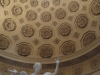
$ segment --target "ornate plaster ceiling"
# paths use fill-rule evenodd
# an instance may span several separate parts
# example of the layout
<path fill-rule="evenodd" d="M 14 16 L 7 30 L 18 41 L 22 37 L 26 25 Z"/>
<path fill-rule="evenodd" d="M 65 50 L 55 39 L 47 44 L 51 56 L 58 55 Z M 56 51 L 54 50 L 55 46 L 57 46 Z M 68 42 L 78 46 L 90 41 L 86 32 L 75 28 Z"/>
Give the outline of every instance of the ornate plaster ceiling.
<path fill-rule="evenodd" d="M 99 44 L 100 36 L 100 20 L 99 22 L 100 16 L 100 9 L 99 11 L 100 5 L 100 1 L 98 0 L 90 0 L 92 1 L 86 0 L 60 0 L 0 0 L 0 26 L 0 50 L 1 56 L 14 60 L 21 61 L 19 62 L 33 63 L 37 61 L 39 61 L 42 63 L 53 63 L 55 58 L 60 57 L 62 60 L 63 61 L 69 60 L 80 56 L 90 51 L 94 48 Z M 47 62 L 44 61 L 48 60 L 47 61 Z"/>

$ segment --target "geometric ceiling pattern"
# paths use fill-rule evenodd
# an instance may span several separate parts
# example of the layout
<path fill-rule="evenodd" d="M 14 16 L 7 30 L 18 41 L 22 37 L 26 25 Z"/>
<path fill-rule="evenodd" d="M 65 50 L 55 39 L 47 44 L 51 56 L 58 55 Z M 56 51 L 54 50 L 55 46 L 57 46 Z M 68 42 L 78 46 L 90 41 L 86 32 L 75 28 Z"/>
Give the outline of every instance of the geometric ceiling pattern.
<path fill-rule="evenodd" d="M 79 51 L 84 48 L 88 46 L 100 36 L 100 20 L 99 22 L 100 16 L 100 4 L 99 0 L 90 0 L 92 1 L 84 0 L 68 0 L 66 3 L 66 0 L 11 0 L 0 0 L 0 11 L 1 9 L 0 16 L 0 50 L 1 50 L 8 53 L 9 54 L 14 54 L 12 55 L 28 58 L 33 58 L 31 59 L 38 58 L 51 58 L 63 56 L 67 56 L 74 53 Z"/>

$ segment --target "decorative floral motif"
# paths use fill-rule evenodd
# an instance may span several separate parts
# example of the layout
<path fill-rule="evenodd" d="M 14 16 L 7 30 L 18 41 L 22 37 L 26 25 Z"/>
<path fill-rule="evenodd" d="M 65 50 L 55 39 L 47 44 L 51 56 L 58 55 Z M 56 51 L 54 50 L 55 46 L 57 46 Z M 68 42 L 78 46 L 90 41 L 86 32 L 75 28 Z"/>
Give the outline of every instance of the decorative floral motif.
<path fill-rule="evenodd" d="M 50 27 L 43 27 L 40 32 L 42 37 L 45 39 L 50 39 L 52 37 L 53 33 Z"/>
<path fill-rule="evenodd" d="M 48 11 L 44 11 L 41 15 L 41 19 L 45 22 L 47 22 L 51 20 L 51 15 Z"/>
<path fill-rule="evenodd" d="M 9 75 L 11 73 L 8 71 L 8 67 L 2 67 L 2 74 L 5 75 Z"/>
<path fill-rule="evenodd" d="M 54 5 L 59 5 L 60 4 L 60 0 L 52 0 Z"/>
<path fill-rule="evenodd" d="M 66 23 L 62 23 L 60 27 L 59 28 L 59 33 L 63 36 L 68 36 L 69 35 L 71 31 L 70 24 Z"/>
<path fill-rule="evenodd" d="M 49 7 L 50 3 L 48 2 L 50 1 L 44 0 L 41 2 L 41 5 L 45 8 Z"/>
<path fill-rule="evenodd" d="M 94 70 L 98 68 L 100 65 L 98 60 L 93 60 L 95 61 L 92 61 L 91 66 L 93 70 L 94 68 Z"/>
<path fill-rule="evenodd" d="M 86 46 L 92 43 L 96 38 L 95 32 L 91 31 L 86 32 L 83 36 L 82 39 L 83 46 Z"/>
<path fill-rule="evenodd" d="M 71 1 L 69 4 L 69 10 L 72 12 L 76 12 L 79 8 L 79 4 L 75 1 Z"/>
<path fill-rule="evenodd" d="M 65 18 L 66 14 L 66 11 L 64 9 L 60 8 L 56 10 L 55 15 L 58 19 L 62 19 Z"/>
<path fill-rule="evenodd" d="M 93 1 L 91 4 L 90 9 L 93 15 L 97 16 L 100 15 L 100 1 L 98 0 L 97 1 Z"/>
<path fill-rule="evenodd" d="M 57 38 L 53 41 L 55 44 L 59 44 L 59 43 L 61 40 Z"/>
<path fill-rule="evenodd" d="M 16 28 L 16 24 L 14 20 L 10 18 L 8 18 L 4 20 L 3 25 L 4 29 L 8 31 L 14 31 Z"/>
<path fill-rule="evenodd" d="M 8 6 L 10 4 L 10 0 L 0 0 L 0 4 L 3 6 Z"/>
<path fill-rule="evenodd" d="M 67 41 L 63 43 L 61 47 L 61 50 L 64 55 L 67 55 L 73 53 L 75 50 L 75 43 L 72 41 Z"/>
<path fill-rule="evenodd" d="M 78 38 L 80 34 L 79 32 L 75 32 L 73 36 L 74 38 Z"/>
<path fill-rule="evenodd" d="M 82 68 L 79 67 L 74 70 L 75 75 L 81 75 L 83 71 Z"/>
<path fill-rule="evenodd" d="M 29 44 L 25 43 L 21 43 L 17 45 L 17 51 L 19 55 L 24 56 L 28 56 L 30 54 L 31 50 L 31 48 Z"/>
<path fill-rule="evenodd" d="M 26 25 L 24 26 L 23 26 L 21 30 L 23 35 L 26 37 L 32 37 L 34 34 L 34 30 L 30 25 Z"/>
<path fill-rule="evenodd" d="M 8 48 L 10 44 L 9 40 L 8 39 L 5 35 L 1 34 L 0 37 L 0 49 L 4 50 Z"/>
<path fill-rule="evenodd" d="M 27 19 L 31 21 L 36 19 L 37 17 L 37 15 L 35 11 L 31 10 L 29 10 L 28 12 L 27 10 L 26 17 Z"/>
<path fill-rule="evenodd" d="M 38 1 L 36 0 L 31 0 L 30 3 L 30 4 L 32 7 L 36 7 L 38 5 Z"/>
<path fill-rule="evenodd" d="M 15 41 L 19 40 L 19 36 L 18 35 L 14 35 L 12 36 Z"/>
<path fill-rule="evenodd" d="M 38 45 L 40 43 L 38 39 L 36 39 L 33 41 L 35 45 Z"/>
<path fill-rule="evenodd" d="M 18 16 L 22 14 L 23 10 L 19 5 L 14 5 L 12 9 L 12 11 L 13 15 Z"/>
<path fill-rule="evenodd" d="M 76 21 L 75 20 L 76 25 L 80 28 L 85 28 L 88 24 L 88 19 L 86 15 L 84 14 L 79 14 L 81 15 L 77 16 Z"/>
<path fill-rule="evenodd" d="M 50 58 L 53 54 L 53 47 L 49 45 L 44 45 L 39 48 L 39 53 L 42 58 Z"/>

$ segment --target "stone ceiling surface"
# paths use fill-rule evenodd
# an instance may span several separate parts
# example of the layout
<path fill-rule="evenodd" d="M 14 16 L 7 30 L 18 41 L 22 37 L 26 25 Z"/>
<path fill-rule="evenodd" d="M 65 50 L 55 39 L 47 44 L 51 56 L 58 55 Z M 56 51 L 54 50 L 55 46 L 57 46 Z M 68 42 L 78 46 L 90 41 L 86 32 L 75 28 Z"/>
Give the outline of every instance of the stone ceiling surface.
<path fill-rule="evenodd" d="M 42 63 L 47 60 L 47 63 L 50 63 L 50 61 L 56 62 L 54 60 L 52 60 L 58 57 L 63 58 L 63 61 L 75 58 L 76 57 L 80 56 L 90 51 L 94 48 L 99 44 L 100 36 L 100 10 L 100 0 L 74 0 L 0 0 L 0 26 L 0 50 L 1 56 L 14 60 L 20 61 L 23 62 L 33 63 L 37 61 L 41 61 Z"/>

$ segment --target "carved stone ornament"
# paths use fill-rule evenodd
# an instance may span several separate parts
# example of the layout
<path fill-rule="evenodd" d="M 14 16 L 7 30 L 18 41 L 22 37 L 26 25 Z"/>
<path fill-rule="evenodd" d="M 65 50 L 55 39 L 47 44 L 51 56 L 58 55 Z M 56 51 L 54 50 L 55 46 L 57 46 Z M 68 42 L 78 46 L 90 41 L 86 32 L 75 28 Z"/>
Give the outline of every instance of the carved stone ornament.
<path fill-rule="evenodd" d="M 95 32 L 91 31 L 86 32 L 83 36 L 82 39 L 83 46 L 86 46 L 92 43 L 96 38 Z"/>
<path fill-rule="evenodd" d="M 33 30 L 32 26 L 28 25 L 24 25 L 26 26 L 23 26 L 21 30 L 22 34 L 26 37 L 32 37 L 34 34 L 34 28 Z"/>
<path fill-rule="evenodd" d="M 71 12 L 75 12 L 78 11 L 79 7 L 79 4 L 75 1 L 71 1 L 69 4 L 69 9 Z"/>
<path fill-rule="evenodd" d="M 31 48 L 29 44 L 25 43 L 21 43 L 17 45 L 17 51 L 19 55 L 24 56 L 28 56 L 31 52 Z"/>
<path fill-rule="evenodd" d="M 48 45 L 44 45 L 39 48 L 39 53 L 42 58 L 50 58 L 53 54 L 53 50 L 54 50 L 52 46 Z"/>
<path fill-rule="evenodd" d="M 81 28 L 85 28 L 88 24 L 88 20 L 87 15 L 83 14 L 81 14 L 77 16 L 76 19 L 75 23 L 77 26 L 77 27 Z"/>
<path fill-rule="evenodd" d="M 10 4 L 10 0 L 0 0 L 0 4 L 3 6 L 8 6 Z"/>
<path fill-rule="evenodd" d="M 93 70 L 94 70 L 99 68 L 100 64 L 98 60 L 94 60 L 93 62 L 92 60 L 91 67 Z"/>
<path fill-rule="evenodd" d="M 2 34 L 0 34 L 0 49 L 3 50 L 7 49 L 9 47 L 10 43 L 7 36 L 6 36 Z"/>
<path fill-rule="evenodd" d="M 14 31 L 16 29 L 16 25 L 17 26 L 15 21 L 11 18 L 8 18 L 4 20 L 3 24 L 2 24 L 5 30 L 10 31 Z"/>
<path fill-rule="evenodd" d="M 56 6 L 60 4 L 61 1 L 59 0 L 52 0 L 54 5 L 56 5 Z"/>
<path fill-rule="evenodd" d="M 30 4 L 32 7 L 36 7 L 38 4 L 38 0 L 30 0 Z"/>
<path fill-rule="evenodd" d="M 4 66 L 6 67 L 2 67 L 2 75 L 9 75 L 11 73 L 8 71 L 8 67 Z"/>
<path fill-rule="evenodd" d="M 44 22 L 49 22 L 51 20 L 51 16 L 50 12 L 46 11 L 44 11 L 41 15 L 41 20 Z"/>
<path fill-rule="evenodd" d="M 74 75 L 82 75 L 83 69 L 79 67 L 74 70 Z"/>
<path fill-rule="evenodd" d="M 23 11 L 22 7 L 18 5 L 14 5 L 12 9 L 12 14 L 16 16 L 17 16 L 21 15 Z"/>
<path fill-rule="evenodd" d="M 90 13 L 91 11 L 93 15 L 96 16 L 100 15 L 100 1 L 99 0 L 96 0 L 92 1 L 92 2 L 90 6 Z"/>
<path fill-rule="evenodd" d="M 50 27 L 43 27 L 40 32 L 41 36 L 45 39 L 49 39 L 53 36 L 53 32 Z"/>
<path fill-rule="evenodd" d="M 61 46 L 61 52 L 65 55 L 67 55 L 73 53 L 75 50 L 75 43 L 72 41 L 68 41 L 64 42 Z"/>
<path fill-rule="evenodd" d="M 26 12 L 26 16 L 27 20 L 32 21 L 36 19 L 37 17 L 37 15 L 35 11 L 31 10 L 30 10 Z"/>
<path fill-rule="evenodd" d="M 58 19 L 64 19 L 66 16 L 66 11 L 62 8 L 60 8 L 56 10 L 55 15 Z"/>
<path fill-rule="evenodd" d="M 50 1 L 44 0 L 41 2 L 41 6 L 45 8 L 49 7 L 50 3 L 48 2 Z"/>
<path fill-rule="evenodd" d="M 66 23 L 62 23 L 59 28 L 59 33 L 63 36 L 68 36 L 71 32 L 70 24 Z"/>

